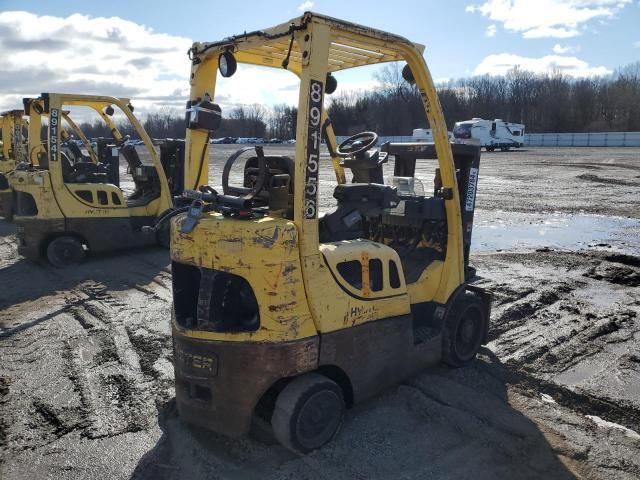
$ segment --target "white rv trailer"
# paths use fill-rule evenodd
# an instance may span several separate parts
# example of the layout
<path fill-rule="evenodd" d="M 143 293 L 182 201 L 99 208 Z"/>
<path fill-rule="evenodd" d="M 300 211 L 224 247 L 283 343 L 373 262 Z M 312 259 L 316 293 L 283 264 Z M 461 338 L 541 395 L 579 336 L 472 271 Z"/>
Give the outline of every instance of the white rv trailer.
<path fill-rule="evenodd" d="M 412 134 L 412 138 L 414 142 L 425 142 L 429 143 L 434 142 L 432 130 L 430 129 L 425 129 L 421 128 L 419 129 L 414 129 Z M 454 140 L 453 132 L 448 132 L 448 137 L 450 141 Z"/>
<path fill-rule="evenodd" d="M 454 127 L 453 133 L 455 138 L 460 140 L 475 139 L 479 141 L 481 146 L 486 148 L 487 151 L 493 151 L 497 149 L 504 151 L 514 148 L 522 147 L 524 141 L 525 125 L 504 121 L 500 119 L 490 120 L 486 120 L 479 118 L 473 118 L 470 120 L 457 122 Z"/>

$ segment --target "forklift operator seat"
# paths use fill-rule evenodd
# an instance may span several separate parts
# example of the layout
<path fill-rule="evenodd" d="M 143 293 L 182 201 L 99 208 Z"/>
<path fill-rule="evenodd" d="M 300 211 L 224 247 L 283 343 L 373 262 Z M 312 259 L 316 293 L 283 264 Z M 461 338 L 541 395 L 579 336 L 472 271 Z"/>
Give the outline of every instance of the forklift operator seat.
<path fill-rule="evenodd" d="M 128 198 L 126 203 L 128 207 L 133 207 L 145 205 L 160 196 L 161 188 L 159 175 L 155 167 L 143 164 L 134 145 L 125 145 L 119 150 L 125 158 L 135 184 L 135 190 Z"/>
<path fill-rule="evenodd" d="M 369 183 L 354 183 L 336 185 L 333 196 L 339 201 L 336 209 L 320 218 L 319 225 L 320 242 L 324 243 L 342 240 L 348 240 L 366 237 L 365 225 L 363 219 L 368 218 L 379 217 L 385 209 L 395 208 L 399 203 L 400 199 L 397 195 L 397 189 L 388 185 Z"/>
<path fill-rule="evenodd" d="M 274 210 L 291 209 L 293 205 L 294 168 L 294 163 L 291 158 L 284 156 L 268 156 L 263 156 L 267 166 L 267 173 L 263 188 L 254 196 L 254 201 L 257 206 L 265 205 Z M 259 174 L 259 160 L 257 156 L 253 156 L 247 159 L 244 168 L 244 174 L 243 187 L 252 189 Z"/>
<path fill-rule="evenodd" d="M 60 150 L 60 157 L 64 183 L 108 183 L 107 175 L 103 168 L 82 156 L 79 157 L 75 156 L 73 151 L 66 148 Z"/>

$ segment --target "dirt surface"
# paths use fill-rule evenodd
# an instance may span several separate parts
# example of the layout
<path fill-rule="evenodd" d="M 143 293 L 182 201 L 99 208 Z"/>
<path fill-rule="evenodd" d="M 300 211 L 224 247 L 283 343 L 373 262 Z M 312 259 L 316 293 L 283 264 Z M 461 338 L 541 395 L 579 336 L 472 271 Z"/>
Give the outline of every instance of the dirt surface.
<path fill-rule="evenodd" d="M 433 368 L 349 411 L 340 435 L 329 446 L 306 456 L 295 455 L 272 442 L 249 438 L 230 439 L 183 424 L 175 412 L 170 327 L 171 278 L 167 252 L 160 249 L 135 250 L 115 255 L 92 257 L 77 268 L 62 271 L 30 263 L 17 256 L 14 226 L 0 222 L 0 478 L 41 479 L 127 478 L 152 479 L 277 478 L 281 479 L 364 478 L 422 479 L 569 478 L 635 479 L 640 477 L 640 298 L 640 149 L 542 148 L 510 153 L 482 153 L 476 232 L 472 259 L 481 277 L 478 283 L 496 292 L 489 344 L 471 365 L 461 369 Z M 221 146 L 214 154 L 212 180 L 235 147 Z M 328 207 L 332 189 L 328 181 L 322 192 L 324 208 Z M 293 155 L 292 147 L 268 147 L 271 152 Z M 429 191 L 431 174 L 424 170 L 425 189 Z M 529 242 L 517 241 L 526 233 Z"/>

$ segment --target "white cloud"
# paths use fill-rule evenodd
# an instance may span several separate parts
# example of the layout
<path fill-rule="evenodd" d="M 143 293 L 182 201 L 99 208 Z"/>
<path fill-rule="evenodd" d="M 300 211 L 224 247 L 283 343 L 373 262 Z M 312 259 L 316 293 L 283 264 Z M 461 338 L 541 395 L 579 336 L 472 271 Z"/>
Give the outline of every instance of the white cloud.
<path fill-rule="evenodd" d="M 567 38 L 578 36 L 581 32 L 580 27 L 594 19 L 602 20 L 611 18 L 632 1 L 630 0 L 487 0 L 479 5 L 470 5 L 465 8 L 465 12 L 474 13 L 478 12 L 493 21 L 502 23 L 505 29 L 522 34 L 523 38 L 542 38 L 546 37 Z"/>
<path fill-rule="evenodd" d="M 153 109 L 152 105 L 159 103 L 171 106 L 183 106 L 188 95 L 189 62 L 185 53 L 192 42 L 187 38 L 155 32 L 150 28 L 117 17 L 105 18 L 75 14 L 68 17 L 39 16 L 28 12 L 0 12 L 0 62 L 3 72 L 0 78 L 0 107 L 5 108 L 16 108 L 16 98 L 35 96 L 44 91 L 86 93 L 133 97 L 135 106 Z"/>
<path fill-rule="evenodd" d="M 517 66 L 521 69 L 538 73 L 544 73 L 557 71 L 573 77 L 583 77 L 607 75 L 613 72 L 604 66 L 591 66 L 585 61 L 572 56 L 549 55 L 539 58 L 525 57 L 513 54 L 504 53 L 488 55 L 473 71 L 473 75 L 504 75 L 510 70 Z"/>
<path fill-rule="evenodd" d="M 487 27 L 486 34 L 487 37 L 493 37 L 496 35 L 497 29 L 496 25 L 494 24 L 492 24 Z"/>
<path fill-rule="evenodd" d="M 570 45 L 563 46 L 559 44 L 555 44 L 553 47 L 553 52 L 560 55 L 570 53 L 575 53 L 580 51 L 580 47 L 578 46 L 568 46 Z"/>
<path fill-rule="evenodd" d="M 189 82 L 190 64 L 186 52 L 193 42 L 188 38 L 156 32 L 151 28 L 116 17 L 106 18 L 75 14 L 68 17 L 40 16 L 29 12 L 0 12 L 0 111 L 22 107 L 22 97 L 36 96 L 43 92 L 98 94 L 131 98 L 139 118 L 147 113 L 169 108 L 178 112 L 184 111 L 190 88 Z M 236 74 L 230 79 L 219 79 L 216 90 L 216 101 L 221 104 L 224 114 L 228 114 L 233 107 L 242 104 L 260 103 L 271 105 L 278 103 L 297 104 L 297 76 L 285 70 L 240 65 Z M 205 38 L 197 40 L 214 41 L 218 38 Z"/>
<path fill-rule="evenodd" d="M 307 0 L 298 6 L 298 10 L 303 11 L 307 11 L 311 9 L 314 5 L 314 2 L 309 0 Z"/>
<path fill-rule="evenodd" d="M 636 48 L 640 48 L 640 41 L 636 41 L 634 44 L 634 45 Z"/>

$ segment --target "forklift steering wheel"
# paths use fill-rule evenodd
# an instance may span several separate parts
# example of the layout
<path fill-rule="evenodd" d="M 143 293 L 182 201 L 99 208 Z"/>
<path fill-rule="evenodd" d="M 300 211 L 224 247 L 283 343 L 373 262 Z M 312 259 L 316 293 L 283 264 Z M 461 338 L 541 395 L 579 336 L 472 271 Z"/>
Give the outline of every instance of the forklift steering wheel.
<path fill-rule="evenodd" d="M 266 162 L 264 157 L 263 148 L 260 146 L 255 146 L 258 162 L 258 176 L 252 188 L 244 187 L 229 186 L 229 175 L 232 167 L 236 160 L 244 153 L 254 149 L 254 147 L 246 147 L 237 151 L 228 158 L 223 169 L 222 180 L 223 194 L 233 196 L 242 197 L 249 200 L 255 197 L 262 189 L 265 183 L 268 171 Z"/>
<path fill-rule="evenodd" d="M 374 132 L 366 131 L 353 135 L 342 142 L 337 148 L 338 155 L 342 157 L 347 157 L 351 155 L 355 155 L 362 152 L 365 152 L 376 144 L 379 136 Z"/>

